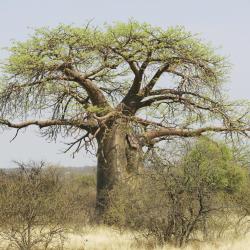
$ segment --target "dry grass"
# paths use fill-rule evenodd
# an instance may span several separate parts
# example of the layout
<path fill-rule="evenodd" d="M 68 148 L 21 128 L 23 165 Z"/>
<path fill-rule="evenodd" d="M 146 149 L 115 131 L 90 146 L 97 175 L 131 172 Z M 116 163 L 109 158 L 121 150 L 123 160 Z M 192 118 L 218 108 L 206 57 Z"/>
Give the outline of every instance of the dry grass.
<path fill-rule="evenodd" d="M 148 241 L 139 237 L 135 237 L 136 235 L 130 232 L 120 232 L 109 227 L 105 226 L 99 226 L 97 227 L 92 227 L 86 228 L 77 234 L 73 233 L 67 235 L 67 241 L 65 241 L 65 250 L 154 250 L 176 250 L 180 249 L 172 246 L 167 245 L 163 247 L 155 246 L 153 241 Z M 241 239 L 234 240 L 230 239 L 215 242 L 211 243 L 206 243 L 194 242 L 181 249 L 184 250 L 250 250 L 250 232 L 247 236 Z M 1 241 L 0 244 L 0 250 L 6 250 L 8 243 Z"/>
<path fill-rule="evenodd" d="M 119 249 L 123 250 L 128 249 L 136 249 L 132 247 L 135 244 L 134 235 L 131 233 L 126 232 L 122 233 L 105 226 L 98 226 L 100 227 L 89 228 L 85 229 L 82 233 L 77 235 L 75 234 L 69 234 L 67 243 L 66 241 L 64 246 L 68 249 L 89 249 L 94 250 L 98 249 L 105 250 L 115 250 Z"/>
<path fill-rule="evenodd" d="M 153 249 L 158 250 L 176 250 L 179 249 L 168 245 L 162 247 L 156 247 L 153 242 L 147 241 L 145 239 L 135 240 L 135 235 L 130 232 L 119 232 L 110 228 L 104 226 L 100 226 L 95 228 L 85 230 L 81 235 L 72 234 L 68 235 L 69 239 L 65 244 L 66 249 L 83 250 L 145 250 L 149 250 Z M 191 243 L 187 246 L 181 249 L 186 250 L 237 250 L 250 250 L 250 233 L 247 236 L 241 239 L 234 240 L 230 239 L 219 241 L 212 243 L 201 243 L 197 242 Z"/>

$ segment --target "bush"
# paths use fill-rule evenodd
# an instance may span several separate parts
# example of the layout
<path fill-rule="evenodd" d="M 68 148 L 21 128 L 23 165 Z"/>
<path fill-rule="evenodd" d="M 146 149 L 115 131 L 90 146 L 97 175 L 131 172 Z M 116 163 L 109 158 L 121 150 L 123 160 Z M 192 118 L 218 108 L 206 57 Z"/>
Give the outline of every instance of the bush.
<path fill-rule="evenodd" d="M 136 186 L 130 186 L 122 184 L 118 185 L 115 190 L 110 193 L 111 205 L 106 214 L 105 220 L 109 223 L 117 225 L 123 228 L 128 227 L 138 231 L 142 232 L 144 236 L 152 236 L 156 238 L 159 243 L 170 242 L 176 245 L 181 246 L 192 239 L 203 239 L 211 236 L 210 230 L 214 224 L 210 223 L 217 218 L 222 218 L 230 213 L 238 214 L 242 208 L 243 202 L 236 203 L 236 198 L 241 194 L 246 192 L 246 188 L 249 178 L 247 171 L 236 163 L 229 148 L 223 144 L 215 142 L 207 138 L 201 138 L 192 147 L 187 149 L 183 157 L 178 161 L 173 164 L 161 155 L 154 153 L 150 158 L 147 169 Z"/>
<path fill-rule="evenodd" d="M 18 163 L 19 169 L 7 172 L 2 172 L 0 176 L 0 237 L 4 240 L 10 241 L 10 246 L 22 250 L 30 250 L 36 248 L 34 247 L 45 249 L 51 248 L 60 241 L 63 243 L 63 234 L 66 230 L 66 225 L 72 213 L 72 207 L 63 187 L 63 180 L 56 169 L 49 167 L 45 168 L 45 164 L 43 162 L 39 164 L 31 163 L 28 164 Z"/>
<path fill-rule="evenodd" d="M 76 230 L 80 229 L 82 226 L 91 224 L 95 223 L 96 217 L 95 211 L 96 197 L 96 176 L 93 174 L 84 174 L 73 176 L 64 181 L 64 187 L 67 194 L 67 198 L 71 206 L 72 213 L 68 219 L 70 226 Z"/>

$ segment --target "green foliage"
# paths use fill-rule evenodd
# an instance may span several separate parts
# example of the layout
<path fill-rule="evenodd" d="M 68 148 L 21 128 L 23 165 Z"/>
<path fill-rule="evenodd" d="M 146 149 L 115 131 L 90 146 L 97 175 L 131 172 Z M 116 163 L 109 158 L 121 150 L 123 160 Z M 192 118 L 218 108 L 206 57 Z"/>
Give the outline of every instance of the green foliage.
<path fill-rule="evenodd" d="M 128 23 L 118 22 L 100 27 L 95 27 L 89 24 L 79 27 L 72 25 L 60 25 L 54 28 L 43 28 L 35 29 L 34 33 L 26 41 L 13 43 L 9 49 L 10 55 L 3 66 L 3 85 L 0 96 L 0 113 L 6 115 L 8 120 L 19 117 L 25 121 L 29 115 L 54 119 L 65 119 L 82 118 L 84 111 L 103 115 L 111 110 L 100 110 L 102 105 L 85 105 L 92 102 L 89 98 L 89 92 L 71 76 L 66 75 L 65 68 L 71 68 L 79 75 L 85 77 L 93 83 L 104 95 L 111 107 L 116 107 L 125 96 L 133 83 L 136 74 L 131 67 L 133 63 L 138 69 L 144 62 L 148 62 L 142 77 L 141 90 L 145 87 L 159 69 L 169 64 L 167 74 L 171 79 L 175 89 L 189 93 L 180 100 L 174 95 L 166 98 L 172 98 L 173 102 L 162 101 L 161 106 L 158 101 L 154 104 L 150 105 L 146 112 L 151 116 L 173 123 L 177 120 L 185 126 L 212 118 L 220 118 L 226 111 L 226 105 L 217 105 L 224 101 L 220 92 L 221 85 L 227 76 L 229 65 L 226 58 L 217 54 L 216 49 L 201 40 L 198 36 L 187 31 L 181 26 L 165 28 L 156 27 L 130 19 Z M 64 132 L 64 128 L 50 129 L 45 132 L 55 138 L 57 133 Z M 164 88 L 165 83 L 160 86 L 155 86 L 154 90 Z M 135 94 L 143 98 L 143 91 Z M 194 112 L 194 109 L 202 110 L 202 112 Z M 68 130 L 65 134 L 70 134 Z M 143 106 L 137 109 L 143 109 Z"/>
<path fill-rule="evenodd" d="M 104 107 L 99 107 L 94 105 L 90 105 L 86 108 L 86 112 L 87 111 L 91 113 L 98 113 L 96 114 L 100 113 L 103 113 L 108 111 L 108 108 Z"/>
<path fill-rule="evenodd" d="M 10 49 L 12 54 L 9 60 L 12 62 L 12 66 L 16 65 L 18 67 L 8 68 L 16 72 L 19 66 L 27 67 L 36 64 L 33 66 L 53 66 L 48 62 L 70 61 L 73 57 L 76 59 L 82 59 L 84 63 L 90 63 L 90 56 L 97 55 L 98 49 L 114 45 L 115 48 L 123 49 L 125 53 L 125 57 L 132 56 L 134 60 L 145 60 L 147 49 L 155 50 L 156 55 L 159 61 L 168 59 L 172 56 L 181 53 L 188 59 L 196 59 L 211 60 L 220 62 L 223 58 L 214 54 L 214 49 L 209 45 L 203 44 L 200 40 L 180 26 L 175 27 L 171 27 L 165 30 L 158 27 L 152 27 L 151 25 L 144 23 L 141 24 L 135 21 L 127 23 L 122 23 L 118 22 L 113 25 L 108 25 L 102 30 L 95 27 L 78 27 L 62 25 L 52 29 L 44 28 L 37 29 L 31 38 L 24 42 L 16 42 Z M 70 49 L 73 49 L 72 54 L 68 54 Z M 128 44 L 131 49 L 127 50 Z M 141 50 L 136 53 L 138 49 Z"/>
<path fill-rule="evenodd" d="M 76 27 L 68 25 L 61 25 L 53 29 L 45 28 L 36 29 L 34 35 L 24 42 L 15 42 L 9 49 L 11 53 L 5 71 L 9 74 L 19 75 L 23 80 L 40 75 L 50 74 L 58 69 L 59 65 L 70 63 L 81 69 L 82 73 L 87 73 L 101 65 L 106 65 L 106 70 L 100 74 L 100 80 L 114 79 L 126 72 L 116 69 L 118 65 L 124 66 L 127 59 L 131 61 L 141 62 L 145 61 L 150 51 L 152 52 L 152 65 L 158 63 L 171 62 L 173 69 L 186 63 L 191 67 L 199 69 L 201 65 L 204 69 L 200 68 L 199 73 L 205 84 L 218 84 L 223 77 L 227 64 L 224 58 L 215 54 L 215 50 L 210 45 L 203 43 L 200 39 L 188 32 L 182 27 L 170 27 L 165 30 L 161 28 L 152 26 L 148 24 L 135 21 L 131 21 L 127 23 L 116 22 L 112 25 L 106 25 L 103 30 L 92 26 Z M 110 65 L 114 65 L 115 72 Z M 207 69 L 211 71 L 209 75 Z"/>
<path fill-rule="evenodd" d="M 131 228 L 138 231 L 147 237 L 151 236 L 156 238 L 158 243 L 170 242 L 176 245 L 180 246 L 186 243 L 191 239 L 214 237 L 219 234 L 222 235 L 226 229 L 222 227 L 226 221 L 227 228 L 232 228 L 235 230 L 236 225 L 234 221 L 227 218 L 233 215 L 240 223 L 249 211 L 247 208 L 249 203 L 243 197 L 247 197 L 250 180 L 249 175 L 246 169 L 240 166 L 238 162 L 234 159 L 232 150 L 223 143 L 217 142 L 205 137 L 201 137 L 190 147 L 186 148 L 186 152 L 180 160 L 174 163 L 164 158 L 155 152 L 150 158 L 149 168 L 142 175 L 137 185 L 132 187 L 121 183 L 110 193 L 111 207 L 107 210 L 105 219 L 110 223 L 123 228 Z"/>
<path fill-rule="evenodd" d="M 206 137 L 201 137 L 197 142 L 186 155 L 183 160 L 183 170 L 191 189 L 195 184 L 195 186 L 200 185 L 206 186 L 206 188 L 216 191 L 221 191 L 232 192 L 239 191 L 246 183 L 247 173 L 246 169 L 241 168 L 238 163 L 234 161 L 232 151 L 223 143 L 216 142 Z"/>

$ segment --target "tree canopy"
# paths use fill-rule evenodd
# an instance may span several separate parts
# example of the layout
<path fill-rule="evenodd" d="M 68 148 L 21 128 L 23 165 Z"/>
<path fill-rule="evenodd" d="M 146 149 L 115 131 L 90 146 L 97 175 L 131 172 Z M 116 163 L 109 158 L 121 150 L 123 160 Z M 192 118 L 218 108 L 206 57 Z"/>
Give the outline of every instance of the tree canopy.
<path fill-rule="evenodd" d="M 69 25 L 61 25 L 55 28 L 39 28 L 25 42 L 14 42 L 9 49 L 10 55 L 3 66 L 3 73 L 0 94 L 0 123 L 4 126 L 20 129 L 32 125 L 40 126 L 43 135 L 54 138 L 59 134 L 75 136 L 79 150 L 82 141 L 88 144 L 112 120 L 121 118 L 131 125 L 139 136 L 141 145 L 150 145 L 173 136 L 183 137 L 198 136 L 210 131 L 230 133 L 234 132 L 247 135 L 249 128 L 249 118 L 242 104 L 229 103 L 223 92 L 223 84 L 227 78 L 230 65 L 224 57 L 217 54 L 216 49 L 191 33 L 186 31 L 183 27 L 170 27 L 165 29 L 134 21 L 126 23 L 119 22 L 99 28 L 88 24 L 82 28 Z M 82 129 L 86 130 L 86 134 L 82 135 Z"/>

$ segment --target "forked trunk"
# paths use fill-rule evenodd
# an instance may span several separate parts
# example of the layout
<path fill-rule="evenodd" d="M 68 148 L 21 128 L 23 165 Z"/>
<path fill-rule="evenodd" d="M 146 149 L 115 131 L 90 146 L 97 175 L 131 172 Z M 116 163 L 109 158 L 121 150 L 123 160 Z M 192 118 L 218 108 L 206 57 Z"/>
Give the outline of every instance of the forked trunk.
<path fill-rule="evenodd" d="M 124 182 L 128 183 L 128 185 L 134 182 L 143 165 L 142 160 L 142 150 L 138 140 L 134 134 L 133 136 L 132 129 L 122 120 L 118 120 L 98 134 L 98 151 L 97 156 L 98 160 L 97 167 L 97 210 L 101 216 L 104 211 L 107 206 L 108 208 L 108 192 L 113 188 L 116 183 Z"/>

